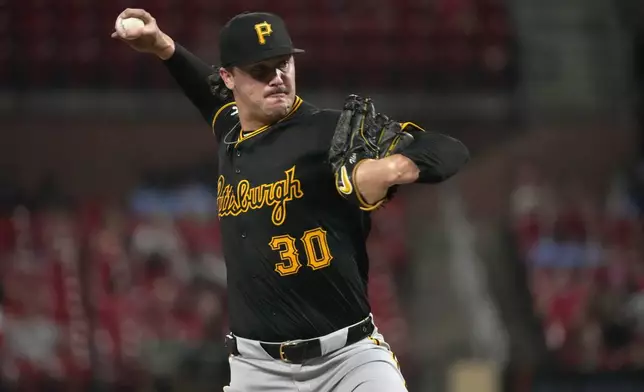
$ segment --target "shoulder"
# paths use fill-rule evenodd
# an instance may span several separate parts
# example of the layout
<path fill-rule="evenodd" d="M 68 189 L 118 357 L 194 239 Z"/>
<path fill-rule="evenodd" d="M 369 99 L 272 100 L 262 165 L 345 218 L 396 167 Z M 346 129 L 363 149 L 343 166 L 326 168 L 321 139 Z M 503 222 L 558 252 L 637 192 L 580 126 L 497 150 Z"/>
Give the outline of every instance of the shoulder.
<path fill-rule="evenodd" d="M 330 143 L 332 139 L 336 129 L 337 124 L 341 114 L 341 111 L 332 109 L 320 109 L 315 112 L 312 118 L 315 125 L 315 127 L 318 131 L 323 142 L 326 143 Z"/>
<path fill-rule="evenodd" d="M 315 114 L 317 120 L 324 123 L 331 123 L 334 125 L 336 124 L 340 116 L 341 112 L 340 110 L 330 109 L 319 109 Z"/>
<path fill-rule="evenodd" d="M 299 110 L 300 119 L 309 126 L 316 129 L 324 131 L 331 129 L 331 133 L 333 131 L 341 114 L 340 110 L 331 109 L 318 107 L 304 100 Z"/>
<path fill-rule="evenodd" d="M 235 101 L 229 101 L 231 102 L 224 103 L 215 113 L 212 120 L 211 126 L 214 134 L 220 139 L 222 135 L 233 127 L 237 124 L 239 120 L 238 113 L 238 108 Z"/>

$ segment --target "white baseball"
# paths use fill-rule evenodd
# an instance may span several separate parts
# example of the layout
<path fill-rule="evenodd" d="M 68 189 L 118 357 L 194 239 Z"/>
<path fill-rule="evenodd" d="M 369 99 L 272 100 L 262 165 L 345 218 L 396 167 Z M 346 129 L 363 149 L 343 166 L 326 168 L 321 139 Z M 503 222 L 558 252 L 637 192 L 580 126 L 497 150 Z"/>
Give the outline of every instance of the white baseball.
<path fill-rule="evenodd" d="M 141 19 L 132 17 L 130 18 L 120 19 L 121 26 L 125 32 L 126 37 L 133 35 L 132 34 L 137 32 L 144 27 L 144 23 Z"/>

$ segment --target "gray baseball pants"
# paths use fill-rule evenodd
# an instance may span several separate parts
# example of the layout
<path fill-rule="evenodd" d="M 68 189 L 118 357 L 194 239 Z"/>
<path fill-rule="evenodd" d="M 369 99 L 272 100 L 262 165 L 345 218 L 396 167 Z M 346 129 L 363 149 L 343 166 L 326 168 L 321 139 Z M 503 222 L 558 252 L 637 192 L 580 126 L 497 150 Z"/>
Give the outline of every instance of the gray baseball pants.
<path fill-rule="evenodd" d="M 322 347 L 322 356 L 297 364 L 289 363 L 271 358 L 261 346 L 260 342 L 236 337 L 239 355 L 231 355 L 229 359 L 231 375 L 230 385 L 224 388 L 224 392 L 389 392 L 402 392 L 407 391 L 405 382 L 394 354 L 377 329 L 368 337 L 348 346 L 345 345 L 348 327 L 320 338 Z"/>

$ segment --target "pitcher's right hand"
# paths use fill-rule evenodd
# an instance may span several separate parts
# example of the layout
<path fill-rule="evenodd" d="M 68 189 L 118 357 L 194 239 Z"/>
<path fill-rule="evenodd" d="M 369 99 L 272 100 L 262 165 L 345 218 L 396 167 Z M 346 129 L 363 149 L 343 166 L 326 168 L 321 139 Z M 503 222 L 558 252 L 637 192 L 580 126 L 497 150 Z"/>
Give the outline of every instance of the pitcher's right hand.
<path fill-rule="evenodd" d="M 136 51 L 153 54 L 164 60 L 170 58 L 174 52 L 175 48 L 174 41 L 166 34 L 161 31 L 158 26 L 154 17 L 145 10 L 128 8 L 123 11 L 116 19 L 114 27 L 115 30 L 110 37 L 123 41 Z M 124 30 L 121 20 L 127 18 L 136 18 L 141 19 L 144 23 L 143 28 Z"/>

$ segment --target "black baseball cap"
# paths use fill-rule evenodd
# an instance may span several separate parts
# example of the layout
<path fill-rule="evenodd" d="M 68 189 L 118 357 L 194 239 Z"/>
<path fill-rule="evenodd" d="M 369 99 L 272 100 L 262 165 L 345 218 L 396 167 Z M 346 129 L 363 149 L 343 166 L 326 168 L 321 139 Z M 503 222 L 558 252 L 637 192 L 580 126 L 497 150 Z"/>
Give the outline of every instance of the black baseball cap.
<path fill-rule="evenodd" d="M 304 52 L 304 50 L 295 48 L 283 20 L 275 14 L 263 12 L 245 12 L 234 17 L 225 24 L 220 33 L 219 41 L 220 61 L 222 67 L 247 65 L 279 56 Z"/>

